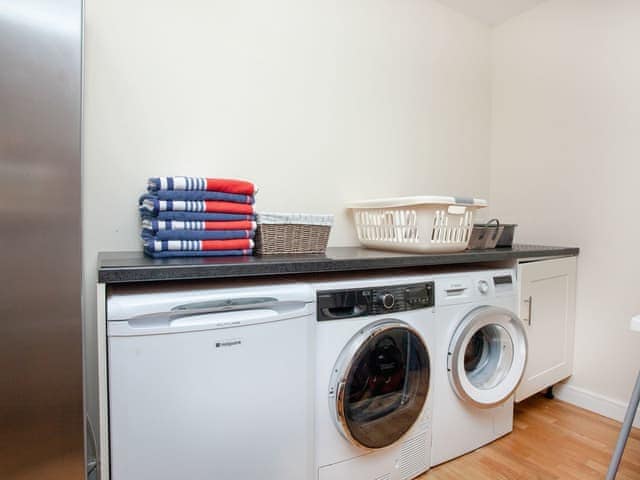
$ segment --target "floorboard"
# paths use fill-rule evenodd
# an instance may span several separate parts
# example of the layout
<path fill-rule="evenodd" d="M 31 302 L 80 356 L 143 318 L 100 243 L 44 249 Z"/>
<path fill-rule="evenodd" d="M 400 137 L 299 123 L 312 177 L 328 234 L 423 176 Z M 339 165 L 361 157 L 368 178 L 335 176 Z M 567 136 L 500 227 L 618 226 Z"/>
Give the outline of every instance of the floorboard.
<path fill-rule="evenodd" d="M 540 396 L 535 396 L 517 405 L 513 432 L 487 446 L 434 468 L 417 479 L 422 480 L 510 480 L 514 479 L 533 480 L 602 480 L 607 470 L 610 457 L 620 429 L 620 423 L 558 400 L 550 400 Z M 640 480 L 640 430 L 634 429 L 628 441 L 617 480 Z"/>

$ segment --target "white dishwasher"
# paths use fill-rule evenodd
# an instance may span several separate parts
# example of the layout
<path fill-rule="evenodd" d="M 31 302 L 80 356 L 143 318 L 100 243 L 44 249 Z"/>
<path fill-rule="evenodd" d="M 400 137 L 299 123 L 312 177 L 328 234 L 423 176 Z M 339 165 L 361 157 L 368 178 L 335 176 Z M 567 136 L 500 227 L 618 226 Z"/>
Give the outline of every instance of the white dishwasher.
<path fill-rule="evenodd" d="M 108 370 L 111 480 L 211 480 L 261 479 L 266 480 L 299 480 L 313 477 L 313 393 L 315 304 L 313 292 L 308 285 L 295 283 L 209 284 L 186 282 L 155 285 L 110 286 L 107 295 Z"/>

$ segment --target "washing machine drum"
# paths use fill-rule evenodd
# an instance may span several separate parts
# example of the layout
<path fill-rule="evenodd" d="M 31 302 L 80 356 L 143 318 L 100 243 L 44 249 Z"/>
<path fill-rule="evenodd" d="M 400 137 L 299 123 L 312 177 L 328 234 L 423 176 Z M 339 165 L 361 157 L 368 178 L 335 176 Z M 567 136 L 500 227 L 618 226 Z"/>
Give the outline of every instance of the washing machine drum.
<path fill-rule="evenodd" d="M 359 332 L 344 349 L 334 369 L 330 398 L 331 406 L 335 416 L 336 425 L 346 439 L 357 446 L 372 449 L 385 447 L 394 443 L 410 429 L 420 416 L 429 391 L 430 363 L 427 347 L 417 332 L 406 323 L 394 320 L 373 323 Z"/>
<path fill-rule="evenodd" d="M 512 395 L 522 378 L 526 364 L 527 354 L 526 334 L 521 320 L 512 312 L 502 308 L 490 306 L 481 306 L 468 313 L 455 330 L 448 351 L 448 368 L 450 383 L 460 398 L 476 407 L 487 408 L 499 405 L 505 401 Z"/>

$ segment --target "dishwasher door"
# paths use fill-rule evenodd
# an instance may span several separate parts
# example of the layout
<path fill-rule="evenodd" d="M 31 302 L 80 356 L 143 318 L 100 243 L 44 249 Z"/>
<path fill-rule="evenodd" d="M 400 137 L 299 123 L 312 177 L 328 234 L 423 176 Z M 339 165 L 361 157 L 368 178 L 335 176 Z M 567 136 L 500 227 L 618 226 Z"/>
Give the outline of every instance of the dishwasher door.
<path fill-rule="evenodd" d="M 261 304 L 245 298 L 237 302 L 231 298 L 180 305 L 167 312 L 141 314 L 127 320 L 108 321 L 108 332 L 111 480 L 177 480 L 233 480 L 248 479 L 277 480 L 301 480 L 313 477 L 313 378 L 315 351 L 313 302 L 279 301 L 276 295 Z"/>

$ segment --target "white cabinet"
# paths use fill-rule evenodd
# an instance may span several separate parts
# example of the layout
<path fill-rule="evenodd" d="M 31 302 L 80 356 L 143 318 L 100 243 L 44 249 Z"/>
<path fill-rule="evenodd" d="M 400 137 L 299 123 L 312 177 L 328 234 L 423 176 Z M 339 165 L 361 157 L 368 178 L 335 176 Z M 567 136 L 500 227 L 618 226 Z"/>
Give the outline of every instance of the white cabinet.
<path fill-rule="evenodd" d="M 518 268 L 520 316 L 525 325 L 528 339 L 528 361 L 523 379 L 516 392 L 515 400 L 520 401 L 570 376 L 573 372 L 576 280 L 576 257 L 521 263 Z"/>

